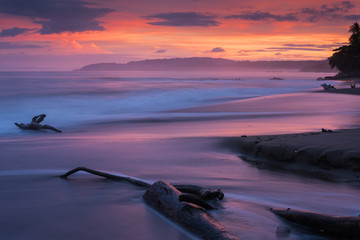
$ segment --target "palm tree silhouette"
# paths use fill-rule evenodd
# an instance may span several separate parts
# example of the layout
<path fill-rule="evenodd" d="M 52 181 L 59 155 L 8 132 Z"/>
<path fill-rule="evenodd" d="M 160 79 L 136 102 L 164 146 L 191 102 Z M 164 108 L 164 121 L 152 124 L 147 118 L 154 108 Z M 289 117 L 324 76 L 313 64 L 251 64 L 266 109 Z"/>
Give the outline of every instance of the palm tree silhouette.
<path fill-rule="evenodd" d="M 360 27 L 358 22 L 355 22 L 350 28 L 348 32 L 351 32 L 352 34 L 349 39 L 349 45 L 345 45 L 341 47 L 337 48 L 333 50 L 335 52 L 332 56 L 328 58 L 331 68 L 336 68 L 341 72 L 335 77 L 343 78 L 356 77 L 360 77 Z"/>
<path fill-rule="evenodd" d="M 358 22 L 356 22 L 351 26 L 350 27 L 349 32 L 353 33 L 352 34 L 349 39 L 350 44 L 359 44 L 360 42 L 360 27 Z"/>

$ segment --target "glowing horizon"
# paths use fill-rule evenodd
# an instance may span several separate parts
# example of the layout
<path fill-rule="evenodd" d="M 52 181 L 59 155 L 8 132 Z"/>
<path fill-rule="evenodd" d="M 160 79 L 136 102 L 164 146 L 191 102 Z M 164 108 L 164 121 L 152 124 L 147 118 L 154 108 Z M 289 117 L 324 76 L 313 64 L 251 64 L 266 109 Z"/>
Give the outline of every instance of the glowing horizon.
<path fill-rule="evenodd" d="M 360 5 L 352 1 L 296 1 L 289 2 L 282 0 L 273 3 L 263 0 L 254 0 L 250 4 L 244 1 L 226 0 L 221 2 L 212 0 L 185 0 L 180 2 L 171 0 L 156 0 L 152 1 L 136 0 L 119 2 L 114 0 L 76 0 L 72 1 L 60 0 L 37 0 L 29 2 L 18 0 L 5 0 L 0 3 L 0 18 L 3 24 L 0 30 L 0 44 L 1 70 L 28 69 L 72 70 L 91 63 L 104 62 L 114 62 L 123 63 L 136 60 L 183 57 L 218 57 L 235 60 L 323 60 L 330 56 L 333 49 L 348 42 L 348 28 L 354 22 L 360 20 Z"/>

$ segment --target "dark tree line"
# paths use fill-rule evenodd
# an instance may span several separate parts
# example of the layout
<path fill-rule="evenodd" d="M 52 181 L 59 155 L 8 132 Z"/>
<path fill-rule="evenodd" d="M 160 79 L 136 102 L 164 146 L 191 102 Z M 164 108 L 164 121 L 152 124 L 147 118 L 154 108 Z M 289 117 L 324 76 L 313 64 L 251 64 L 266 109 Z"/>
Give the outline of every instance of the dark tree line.
<path fill-rule="evenodd" d="M 349 44 L 338 48 L 333 50 L 335 52 L 332 56 L 328 58 L 331 68 L 336 68 L 341 72 L 337 76 L 342 78 L 351 77 L 360 77 L 360 27 L 358 22 L 356 22 L 350 26 L 349 32 L 352 33 L 349 39 Z"/>

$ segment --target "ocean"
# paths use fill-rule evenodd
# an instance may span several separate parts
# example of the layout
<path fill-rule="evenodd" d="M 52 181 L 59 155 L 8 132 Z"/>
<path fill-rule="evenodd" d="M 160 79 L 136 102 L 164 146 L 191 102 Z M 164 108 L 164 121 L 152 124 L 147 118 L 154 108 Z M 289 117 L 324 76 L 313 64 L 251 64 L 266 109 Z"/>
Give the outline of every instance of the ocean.
<path fill-rule="evenodd" d="M 324 76 L 324 73 L 272 72 L 248 73 L 224 72 L 184 72 L 180 73 L 172 72 L 0 72 L 0 100 L 0 136 L 9 136 L 23 133 L 13 126 L 13 122 L 30 122 L 32 117 L 44 113 L 48 115 L 43 124 L 50 124 L 69 131 L 91 125 L 112 122 L 136 122 L 150 120 L 164 121 L 169 120 L 180 120 L 186 118 L 227 118 L 245 116 L 248 112 L 216 112 L 209 113 L 191 112 L 173 112 L 180 109 L 210 105 L 245 99 L 251 99 L 274 95 L 302 92 L 313 89 L 321 89 L 320 84 L 323 83 L 314 80 L 319 76 Z M 262 111 L 256 113 L 252 112 L 253 116 L 268 114 L 269 112 Z M 281 78 L 285 80 L 268 80 L 274 77 Z M 285 114 L 282 112 L 270 112 L 273 114 Z"/>
<path fill-rule="evenodd" d="M 113 173 L 133 176 L 152 182 L 159 180 L 221 188 L 226 194 L 220 210 L 212 211 L 212 215 L 232 233 L 244 239 L 282 239 L 276 232 L 277 227 L 287 225 L 267 210 L 271 207 L 288 207 L 341 215 L 360 215 L 358 201 L 359 191 L 357 186 L 327 182 L 281 171 L 257 168 L 243 161 L 239 152 L 225 145 L 229 140 L 245 135 L 292 133 L 296 132 L 319 131 L 323 128 L 334 129 L 359 127 L 360 108 L 358 96 L 324 93 L 317 78 L 322 77 L 327 73 L 271 72 L 74 72 L 0 72 L 0 79 L 0 196 L 0 239 L 15 240 L 100 239 L 104 238 L 148 240 L 165 239 L 188 240 L 197 238 L 153 211 L 142 200 L 143 189 L 124 182 L 114 182 L 82 173 L 65 180 L 58 177 L 66 171 L 79 166 L 84 166 Z M 34 115 L 47 114 L 44 123 L 62 130 L 60 134 L 47 130 L 36 132 L 18 129 L 13 123 L 29 123 Z M 287 239 L 332 239 L 298 228 L 293 228 Z M 347 87 L 345 82 L 325 81 L 339 87 Z"/>

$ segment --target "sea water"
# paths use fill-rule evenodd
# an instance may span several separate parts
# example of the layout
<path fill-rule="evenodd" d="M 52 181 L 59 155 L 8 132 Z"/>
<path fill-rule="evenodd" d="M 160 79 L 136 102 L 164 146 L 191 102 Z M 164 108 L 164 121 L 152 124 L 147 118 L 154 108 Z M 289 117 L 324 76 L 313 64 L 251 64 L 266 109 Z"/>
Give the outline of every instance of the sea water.
<path fill-rule="evenodd" d="M 17 134 L 19 130 L 14 127 L 13 122 L 20 122 L 29 123 L 32 117 L 43 113 L 48 114 L 45 123 L 51 124 L 59 128 L 74 128 L 96 122 L 136 120 L 154 118 L 166 118 L 169 114 L 162 114 L 163 112 L 185 108 L 219 103 L 234 100 L 286 93 L 300 92 L 308 89 L 319 88 L 320 82 L 315 81 L 317 74 L 270 72 L 261 73 L 217 72 L 187 72 L 183 73 L 167 72 L 0 72 L 0 135 Z M 284 78 L 284 80 L 268 80 L 274 76 Z"/>
<path fill-rule="evenodd" d="M 325 74 L 317 73 L 277 72 L 248 73 L 237 72 L 69 72 L 2 72 L 0 76 L 0 239 L 14 240 L 103 239 L 125 239 L 150 240 L 165 239 L 186 240 L 198 239 L 146 206 L 142 199 L 145 189 L 122 182 L 107 181 L 102 178 L 79 173 L 66 180 L 57 177 L 67 171 L 80 165 L 116 174 L 130 175 L 151 182 L 163 180 L 176 184 L 193 184 L 222 189 L 226 195 L 218 210 L 209 212 L 233 234 L 247 240 L 278 239 L 337 239 L 291 225 L 276 217 L 269 211 L 270 207 L 294 208 L 331 214 L 355 216 L 360 214 L 358 185 L 331 183 L 286 172 L 258 168 L 243 161 L 227 144 L 230 137 L 255 134 L 298 132 L 313 130 L 319 131 L 321 127 L 358 127 L 360 114 L 358 96 L 312 93 L 322 88 L 316 78 Z M 37 132 L 20 130 L 12 123 L 17 122 L 29 123 L 33 115 L 48 114 L 43 122 L 63 130 L 61 134 L 48 131 Z M 277 227 L 288 227 L 292 231 L 288 234 L 276 234 Z M 234 110 L 227 104 L 243 107 Z M 285 80 L 268 80 L 273 77 L 279 77 Z M 343 83 L 327 82 L 339 86 Z"/>

